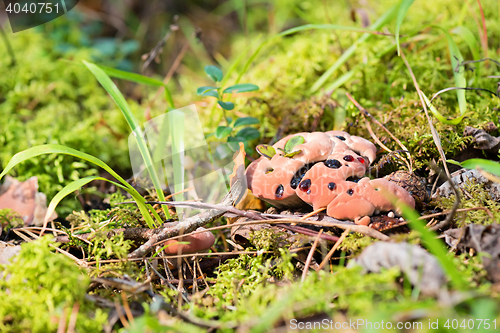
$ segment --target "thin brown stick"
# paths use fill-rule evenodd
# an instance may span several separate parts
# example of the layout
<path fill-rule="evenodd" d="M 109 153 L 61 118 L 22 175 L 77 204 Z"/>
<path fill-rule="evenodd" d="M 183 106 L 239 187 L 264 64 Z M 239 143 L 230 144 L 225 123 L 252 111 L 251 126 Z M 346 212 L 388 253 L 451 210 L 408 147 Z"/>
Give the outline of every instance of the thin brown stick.
<path fill-rule="evenodd" d="M 196 215 L 178 223 L 174 226 L 169 228 L 165 228 L 158 233 L 154 235 L 146 242 L 127 256 L 130 258 L 135 258 L 142 257 L 152 251 L 156 243 L 181 234 L 189 233 L 196 230 L 198 228 L 205 225 L 210 222 L 214 221 L 223 215 L 225 211 L 214 209 Z M 240 181 L 236 181 L 231 189 L 221 202 L 220 204 L 224 206 L 232 206 L 239 196 L 243 188 Z"/>
<path fill-rule="evenodd" d="M 326 207 L 322 208 L 321 208 L 314 211 L 305 215 L 300 218 L 302 220 L 304 220 L 315 215 L 320 212 L 326 210 Z"/>
<path fill-rule="evenodd" d="M 455 193 L 455 201 L 453 206 L 450 212 L 444 220 L 433 226 L 428 229 L 433 230 L 438 230 L 447 226 L 451 223 L 456 212 L 460 204 L 461 198 L 460 193 L 457 187 L 450 177 L 449 178 L 449 174 L 446 174 L 447 180 L 453 189 Z M 431 161 L 430 165 L 435 171 L 436 173 L 440 172 L 436 164 L 432 161 Z"/>
<path fill-rule="evenodd" d="M 351 231 L 360 233 L 380 240 L 387 241 L 389 240 L 389 237 L 378 231 L 374 229 L 367 226 L 358 225 L 352 224 L 348 224 L 336 222 L 323 222 L 319 221 L 299 220 L 300 224 L 307 224 L 326 227 L 335 227 L 343 229 L 349 228 Z M 287 219 L 266 220 L 262 220 L 250 221 L 238 223 L 238 225 L 249 225 L 260 224 L 293 223 L 297 223 L 298 219 L 287 218 Z M 204 229 L 206 230 L 192 232 L 185 235 L 190 235 L 197 234 L 203 232 L 217 230 L 222 229 L 231 228 L 235 225 L 225 225 Z M 170 238 L 168 240 L 181 238 L 178 235 Z M 162 241 L 155 245 L 158 245 L 164 241 Z"/>
<path fill-rule="evenodd" d="M 410 173 L 412 170 L 412 158 L 405 145 L 396 137 L 381 123 L 374 117 L 363 107 L 347 92 L 346 91 L 346 95 L 355 106 L 360 110 L 363 115 L 368 117 L 376 124 L 389 134 L 389 135 L 403 150 L 408 152 L 407 155 L 410 165 L 409 164 Z"/>
<path fill-rule="evenodd" d="M 122 308 L 117 299 L 115 299 L 115 303 L 114 301 L 116 311 L 119 317 L 120 321 L 122 324 L 124 328 L 129 328 L 129 324 L 126 319 L 122 311 Z"/>
<path fill-rule="evenodd" d="M 68 325 L 68 329 L 67 332 L 70 333 L 74 333 L 75 331 L 78 313 L 79 312 L 80 304 L 81 303 L 77 302 L 75 303 L 74 303 L 69 321 Z"/>
<path fill-rule="evenodd" d="M 121 295 L 122 300 L 124 309 L 127 316 L 128 321 L 132 324 L 134 323 L 134 318 L 131 311 L 127 298 L 126 292 L 122 290 Z"/>
<path fill-rule="evenodd" d="M 58 326 L 57 333 L 65 333 L 66 331 L 66 320 L 68 313 L 69 308 L 68 307 L 66 304 L 63 309 L 63 312 L 60 317 L 59 320 Z"/>
<path fill-rule="evenodd" d="M 315 251 L 321 235 L 323 231 L 321 229 L 313 244 L 310 250 L 306 260 L 304 268 L 302 274 L 301 278 L 301 282 L 305 282 L 304 281 L 307 275 L 311 261 Z"/>
<path fill-rule="evenodd" d="M 337 241 L 332 248 L 328 253 L 320 264 L 318 268 L 318 271 L 322 269 L 329 261 L 331 257 L 349 233 L 350 231 L 350 229 L 346 229 L 342 234 L 340 238 Z"/>

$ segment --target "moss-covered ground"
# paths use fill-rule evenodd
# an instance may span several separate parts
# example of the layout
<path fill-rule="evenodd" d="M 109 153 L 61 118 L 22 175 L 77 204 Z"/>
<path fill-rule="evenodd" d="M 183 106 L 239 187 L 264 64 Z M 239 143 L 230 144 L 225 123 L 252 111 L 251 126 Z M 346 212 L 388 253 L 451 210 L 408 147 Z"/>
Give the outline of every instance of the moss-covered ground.
<path fill-rule="evenodd" d="M 443 285 L 443 295 L 424 296 L 397 267 L 369 275 L 348 264 L 376 239 L 355 232 L 348 235 L 323 271 L 310 270 L 302 282 L 298 255 L 280 243 L 282 235 L 261 231 L 254 234 L 250 246 L 243 250 L 233 247 L 228 228 L 215 231 L 216 241 L 209 254 L 181 262 L 187 276 L 161 259 L 149 257 L 141 261 L 127 261 L 127 254 L 139 245 L 121 236 L 106 236 L 111 229 L 147 227 L 135 205 L 118 204 L 131 199 L 111 187 L 93 183 L 60 202 L 55 227 L 71 235 L 69 243 L 55 244 L 51 235 L 36 239 L 39 231 L 19 235 L 11 231 L 22 222 L 9 210 L 0 210 L 3 240 L 22 244 L 20 253 L 0 269 L 0 332 L 165 332 L 169 331 L 268 332 L 298 331 L 293 323 L 320 322 L 324 325 L 310 327 L 316 331 L 327 331 L 337 323 L 364 322 L 361 326 L 337 327 L 337 331 L 393 331 L 400 321 L 404 332 L 496 332 L 500 326 L 500 291 L 482 266 L 483 254 L 455 251 L 444 244 L 440 229 L 435 236 L 448 253 L 444 256 L 466 282 L 460 289 L 450 281 Z M 167 84 L 177 108 L 195 103 L 209 141 L 222 141 L 211 134 L 226 123 L 215 98 L 198 96 L 196 88 L 213 84 L 203 71 L 204 65 L 217 65 L 230 74 L 226 85 L 247 82 L 256 84 L 260 90 L 226 96 L 236 107 L 226 113 L 230 118 L 257 117 L 260 137 L 247 142 L 248 161 L 256 158 L 255 145 L 272 142 L 292 132 L 340 129 L 367 138 L 371 137 L 361 112 L 346 96 L 347 92 L 403 144 L 411 156 L 414 173 L 432 181 L 430 160 L 441 166 L 439 151 L 408 68 L 398 54 L 394 34 L 400 5 L 411 1 L 320 1 L 277 0 L 269 2 L 239 1 L 189 2 L 189 10 L 179 8 L 178 30 L 166 41 L 159 63 L 153 62 L 143 74 L 161 80 L 173 69 Z M 3 169 L 16 152 L 41 144 L 63 144 L 102 159 L 127 180 L 132 174 L 127 143 L 130 130 L 119 109 L 80 60 L 86 60 L 124 70 L 141 72 L 141 54 L 150 51 L 169 30 L 174 18 L 164 13 L 149 19 L 125 5 L 120 9 L 129 30 L 110 39 L 109 22 L 98 22 L 77 9 L 43 26 L 15 34 L 5 31 L 15 57 L 14 63 L 2 38 L 0 44 L 0 162 Z M 441 93 L 431 104 L 448 120 L 464 116 L 455 124 L 445 124 L 430 114 L 446 159 L 460 159 L 459 153 L 472 144 L 472 139 L 463 135 L 465 126 L 482 127 L 491 122 L 500 127 L 498 89 L 500 66 L 491 60 L 454 67 L 457 46 L 463 60 L 497 59 L 500 51 L 500 1 L 431 1 L 417 0 L 412 5 L 400 25 L 401 48 L 423 93 L 430 98 L 441 90 L 456 86 L 457 70 L 467 86 L 491 91 L 465 91 L 466 109 L 460 110 L 456 89 Z M 92 164 L 67 156 L 53 154 L 36 157 L 17 166 L 10 174 L 21 180 L 37 175 L 40 189 L 51 200 L 67 183 L 89 175 L 106 175 Z M 478 224 L 488 225 L 500 220 L 500 203 L 492 199 L 482 184 L 467 183 L 459 208 L 487 208 L 456 213 L 450 227 Z M 156 88 L 115 80 L 141 124 L 169 109 L 169 105 Z M 276 33 L 305 24 L 368 27 L 396 6 L 386 24 L 374 29 L 385 34 L 364 36 L 359 32 L 320 26 L 276 38 Z M 430 250 L 425 236 L 409 227 L 388 235 L 395 241 L 420 245 Z M 455 196 L 434 200 L 419 211 L 421 215 L 452 209 Z M 391 150 L 402 149 L 383 129 L 369 120 L 374 135 Z M 405 163 L 386 163 L 380 175 L 407 168 Z M 320 259 L 334 244 L 326 243 L 318 247 L 315 258 Z M 476 157 L 498 160 L 500 156 L 475 151 Z M 393 324 L 381 329 L 367 327 L 367 322 Z M 302 239 L 302 245 L 310 248 L 315 237 Z M 213 252 L 240 251 L 228 258 Z M 228 224 L 224 217 L 208 225 L 217 226 Z M 200 40 L 195 37 L 195 27 L 202 29 Z M 115 284 L 102 282 L 101 278 L 116 279 Z M 94 233 L 94 238 L 82 239 L 84 233 Z"/>

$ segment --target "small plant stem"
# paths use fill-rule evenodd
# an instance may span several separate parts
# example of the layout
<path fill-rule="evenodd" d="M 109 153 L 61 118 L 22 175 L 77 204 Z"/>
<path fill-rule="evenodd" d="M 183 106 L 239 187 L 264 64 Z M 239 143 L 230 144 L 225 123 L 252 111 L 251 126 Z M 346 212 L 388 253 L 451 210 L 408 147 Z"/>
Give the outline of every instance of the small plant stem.
<path fill-rule="evenodd" d="M 304 282 L 308 272 L 313 255 L 319 241 L 321 235 L 323 231 L 323 229 L 321 229 L 318 234 L 310 250 L 306 260 L 305 266 L 303 270 L 301 278 L 301 282 Z"/>

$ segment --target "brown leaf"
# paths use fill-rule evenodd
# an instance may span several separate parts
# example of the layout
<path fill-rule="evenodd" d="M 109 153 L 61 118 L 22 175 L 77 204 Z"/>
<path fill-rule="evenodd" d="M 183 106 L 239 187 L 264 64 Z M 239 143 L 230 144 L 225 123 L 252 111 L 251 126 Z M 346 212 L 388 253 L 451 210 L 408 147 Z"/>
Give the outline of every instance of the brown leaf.
<path fill-rule="evenodd" d="M 9 208 L 18 213 L 19 213 L 26 226 L 32 224 L 39 226 L 43 224 L 44 217 L 47 210 L 46 196 L 42 193 L 38 192 L 38 184 L 37 177 L 32 177 L 25 181 L 21 182 L 7 175 L 4 182 L 0 187 L 0 209 Z M 50 220 L 57 218 L 57 214 L 54 213 L 51 217 Z"/>

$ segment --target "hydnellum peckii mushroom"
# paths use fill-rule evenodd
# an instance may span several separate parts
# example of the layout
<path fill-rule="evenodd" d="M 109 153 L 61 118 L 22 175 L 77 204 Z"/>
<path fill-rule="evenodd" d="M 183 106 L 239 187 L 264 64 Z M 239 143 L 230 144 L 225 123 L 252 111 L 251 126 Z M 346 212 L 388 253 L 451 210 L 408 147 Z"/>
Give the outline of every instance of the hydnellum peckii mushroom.
<path fill-rule="evenodd" d="M 166 247 L 164 251 L 166 255 L 175 255 L 179 253 L 184 254 L 190 254 L 199 252 L 203 252 L 211 248 L 215 242 L 215 236 L 209 231 L 199 233 L 185 236 L 180 239 L 170 240 L 165 243 Z M 200 227 L 196 231 L 204 230 L 204 228 Z"/>
<path fill-rule="evenodd" d="M 385 211 L 395 210 L 396 214 L 400 213 L 393 203 L 394 199 L 414 208 L 415 202 L 412 196 L 405 190 L 396 184 L 385 179 L 370 179 L 364 176 L 369 165 L 376 159 L 376 146 L 364 138 L 349 135 L 341 131 L 330 131 L 328 132 L 299 133 L 285 137 L 272 146 L 261 145 L 256 148 L 262 156 L 250 164 L 246 171 L 248 186 L 254 195 L 279 208 L 290 208 L 309 204 L 315 209 L 326 208 L 329 216 L 339 219 L 348 219 L 367 224 L 369 219 L 358 219 Z"/>

